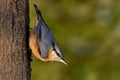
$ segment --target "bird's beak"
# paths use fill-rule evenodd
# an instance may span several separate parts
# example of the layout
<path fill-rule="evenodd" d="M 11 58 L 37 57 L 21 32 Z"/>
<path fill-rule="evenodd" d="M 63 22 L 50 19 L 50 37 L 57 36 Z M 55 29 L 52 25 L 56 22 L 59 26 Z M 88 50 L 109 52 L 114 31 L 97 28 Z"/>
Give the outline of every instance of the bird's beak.
<path fill-rule="evenodd" d="M 66 65 L 68 65 L 66 61 L 62 59 L 58 61 L 61 62 Z"/>

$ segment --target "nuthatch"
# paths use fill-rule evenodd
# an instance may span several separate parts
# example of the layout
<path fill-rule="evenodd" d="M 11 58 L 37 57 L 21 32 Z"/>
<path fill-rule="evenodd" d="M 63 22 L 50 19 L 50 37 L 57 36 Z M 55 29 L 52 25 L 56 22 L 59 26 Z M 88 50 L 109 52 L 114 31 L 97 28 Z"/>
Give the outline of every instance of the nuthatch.
<path fill-rule="evenodd" d="M 31 49 L 33 54 L 38 58 L 43 61 L 57 61 L 61 62 L 65 64 L 67 64 L 64 60 L 63 56 L 60 49 L 57 44 L 52 34 L 46 24 L 41 15 L 41 13 L 37 6 L 37 5 L 34 4 L 34 7 L 36 12 L 37 18 L 35 26 L 33 28 L 30 33 L 29 41 L 29 45 Z"/>

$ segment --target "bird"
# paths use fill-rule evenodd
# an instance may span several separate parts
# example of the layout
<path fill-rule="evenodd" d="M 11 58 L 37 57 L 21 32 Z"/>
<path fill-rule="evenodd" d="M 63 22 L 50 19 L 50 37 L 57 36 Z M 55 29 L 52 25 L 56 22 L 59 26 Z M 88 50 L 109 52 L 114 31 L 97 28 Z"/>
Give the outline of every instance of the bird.
<path fill-rule="evenodd" d="M 29 46 L 33 54 L 39 59 L 44 62 L 52 61 L 56 61 L 64 63 L 66 66 L 67 64 L 67 63 L 64 59 L 62 52 L 57 43 L 53 35 L 48 27 L 46 23 L 42 17 L 41 12 L 37 6 L 36 4 L 33 4 L 36 14 L 36 19 L 35 24 L 31 31 L 30 30 L 29 42 Z"/>

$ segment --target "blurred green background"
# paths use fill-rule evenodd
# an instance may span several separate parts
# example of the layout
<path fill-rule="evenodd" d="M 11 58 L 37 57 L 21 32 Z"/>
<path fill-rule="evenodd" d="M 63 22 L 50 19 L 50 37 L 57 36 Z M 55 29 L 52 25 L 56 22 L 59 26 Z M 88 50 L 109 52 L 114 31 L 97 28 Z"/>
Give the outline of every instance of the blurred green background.
<path fill-rule="evenodd" d="M 32 74 L 32 79 L 30 80 L 120 80 L 120 28 L 120 0 L 29 0 L 30 6 L 30 26 L 34 26 L 36 15 L 35 17 L 35 12 L 33 6 L 34 3 L 38 5 L 42 13 L 43 17 L 50 29 L 57 41 L 63 52 L 65 59 L 68 63 L 68 65 L 67 66 L 61 63 L 57 62 L 43 62 L 39 60 L 35 57 L 33 57 L 33 61 L 31 62 Z"/>

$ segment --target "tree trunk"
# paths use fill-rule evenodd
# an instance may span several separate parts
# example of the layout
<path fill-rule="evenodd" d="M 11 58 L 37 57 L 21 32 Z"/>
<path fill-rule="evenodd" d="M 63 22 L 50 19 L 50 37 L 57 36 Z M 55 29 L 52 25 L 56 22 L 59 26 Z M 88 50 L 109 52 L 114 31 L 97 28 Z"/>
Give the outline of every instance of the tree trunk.
<path fill-rule="evenodd" d="M 30 67 L 30 63 L 29 58 L 30 60 L 28 46 L 29 26 L 29 5 L 28 0 L 0 0 L 0 80 L 30 80 L 31 72 Z"/>

